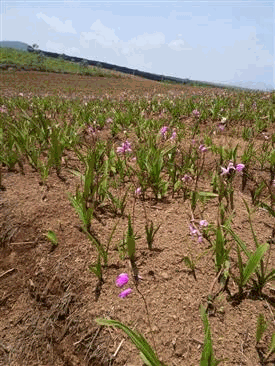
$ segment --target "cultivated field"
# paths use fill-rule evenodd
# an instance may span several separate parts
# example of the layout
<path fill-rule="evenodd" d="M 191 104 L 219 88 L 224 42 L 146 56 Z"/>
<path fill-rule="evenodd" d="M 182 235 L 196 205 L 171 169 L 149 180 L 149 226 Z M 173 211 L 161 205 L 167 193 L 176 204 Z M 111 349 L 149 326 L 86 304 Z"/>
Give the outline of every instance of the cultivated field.
<path fill-rule="evenodd" d="M 105 75 L 103 70 L 93 69 L 91 74 L 62 73 L 66 66 L 63 61 L 58 73 L 46 71 L 25 71 L 13 68 L 1 71 L 0 84 L 0 325 L 0 365 L 69 365 L 121 365 L 213 366 L 221 359 L 220 365 L 275 365 L 275 353 L 275 93 L 229 91 L 221 89 L 159 83 L 119 74 Z M 12 64 L 19 62 L 14 57 L 7 60 Z"/>

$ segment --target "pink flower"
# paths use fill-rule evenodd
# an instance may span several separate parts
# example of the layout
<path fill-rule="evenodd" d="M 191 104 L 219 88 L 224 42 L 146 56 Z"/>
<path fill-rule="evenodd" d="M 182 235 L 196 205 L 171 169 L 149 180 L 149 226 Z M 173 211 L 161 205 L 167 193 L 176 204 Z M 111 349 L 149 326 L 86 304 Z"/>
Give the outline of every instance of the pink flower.
<path fill-rule="evenodd" d="M 125 144 L 124 142 L 121 146 L 117 148 L 117 152 L 120 153 L 125 154 L 126 152 L 130 152 L 132 151 L 131 146 L 131 145 L 126 139 Z"/>
<path fill-rule="evenodd" d="M 200 112 L 196 109 L 194 110 L 192 111 L 194 112 L 192 112 L 194 116 L 200 116 Z"/>
<path fill-rule="evenodd" d="M 171 139 L 172 140 L 176 139 L 177 134 L 175 130 L 174 130 L 172 134 Z"/>
<path fill-rule="evenodd" d="M 204 227 L 208 226 L 208 222 L 205 220 L 201 220 L 199 224 L 201 225 L 199 226 L 206 226 Z"/>
<path fill-rule="evenodd" d="M 188 182 L 192 181 L 192 177 L 186 174 L 185 174 L 183 178 L 182 177 L 182 181 L 187 182 Z"/>
<path fill-rule="evenodd" d="M 201 236 L 202 235 L 198 236 L 198 241 L 200 244 L 203 240 L 203 237 Z"/>
<path fill-rule="evenodd" d="M 141 194 L 142 189 L 140 188 L 142 187 L 138 187 L 135 191 L 136 196 L 137 195 Z"/>
<path fill-rule="evenodd" d="M 204 144 L 202 144 L 199 146 L 199 150 L 202 152 L 206 152 L 208 150 L 207 147 L 206 148 Z"/>
<path fill-rule="evenodd" d="M 116 285 L 119 287 L 123 287 L 126 283 L 127 284 L 129 280 L 128 274 L 126 273 L 122 273 L 117 277 L 116 281 Z"/>
<path fill-rule="evenodd" d="M 236 165 L 236 169 L 238 172 L 242 172 L 245 167 L 245 165 L 241 163 Z"/>
<path fill-rule="evenodd" d="M 97 134 L 96 133 L 96 128 L 92 127 L 94 126 L 89 126 L 88 129 L 88 133 L 92 134 L 93 135 Z"/>
<path fill-rule="evenodd" d="M 132 291 L 132 290 L 133 289 L 129 288 L 125 290 L 120 293 L 119 296 L 120 298 L 124 298 L 128 296 Z"/>
<path fill-rule="evenodd" d="M 219 124 L 218 127 L 220 130 L 221 131 L 222 131 L 226 128 L 225 127 L 223 124 Z"/>
<path fill-rule="evenodd" d="M 198 233 L 197 229 L 194 228 L 192 224 L 190 224 L 189 229 L 190 229 L 190 233 L 192 236 Z"/>
<path fill-rule="evenodd" d="M 164 137 L 165 136 L 168 129 L 168 127 L 167 126 L 163 126 L 160 131 L 160 134 Z"/>
<path fill-rule="evenodd" d="M 221 175 L 224 175 L 229 174 L 229 173 L 231 169 L 235 170 L 235 168 L 232 162 L 231 161 L 228 165 L 228 167 L 226 168 L 221 167 L 222 171 Z"/>

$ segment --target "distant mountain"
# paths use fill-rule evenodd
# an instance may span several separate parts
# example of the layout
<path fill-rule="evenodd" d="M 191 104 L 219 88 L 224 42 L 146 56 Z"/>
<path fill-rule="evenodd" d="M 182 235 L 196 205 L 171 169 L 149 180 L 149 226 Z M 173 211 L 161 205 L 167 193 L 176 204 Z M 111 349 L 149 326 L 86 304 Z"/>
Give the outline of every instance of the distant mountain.
<path fill-rule="evenodd" d="M 23 51 L 27 51 L 30 46 L 27 44 L 23 42 L 15 41 L 0 41 L 0 47 L 10 48 L 17 49 Z"/>

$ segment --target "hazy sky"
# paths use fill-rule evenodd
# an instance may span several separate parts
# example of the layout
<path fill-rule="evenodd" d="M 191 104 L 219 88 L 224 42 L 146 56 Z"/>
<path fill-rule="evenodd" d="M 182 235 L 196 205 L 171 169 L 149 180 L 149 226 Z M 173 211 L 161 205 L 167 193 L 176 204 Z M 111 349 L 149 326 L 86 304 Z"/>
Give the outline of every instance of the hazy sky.
<path fill-rule="evenodd" d="M 0 7 L 0 40 L 25 42 L 30 45 L 37 43 L 40 49 L 109 63 L 154 73 L 197 80 L 229 84 L 260 89 L 275 89 L 274 55 L 275 37 L 275 1 L 254 0 L 228 1 L 221 0 L 217 1 L 121 1 L 74 1 L 2 0 Z"/>

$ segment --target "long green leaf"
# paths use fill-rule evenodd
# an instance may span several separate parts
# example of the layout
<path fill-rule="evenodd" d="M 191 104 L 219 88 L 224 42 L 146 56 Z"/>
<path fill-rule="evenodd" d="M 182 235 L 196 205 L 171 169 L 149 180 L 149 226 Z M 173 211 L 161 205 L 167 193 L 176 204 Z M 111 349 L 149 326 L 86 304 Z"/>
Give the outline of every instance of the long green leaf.
<path fill-rule="evenodd" d="M 245 285 L 247 283 L 251 276 L 255 271 L 259 263 L 267 250 L 269 246 L 267 243 L 258 247 L 254 254 L 252 254 L 248 261 L 244 270 L 243 277 L 243 283 L 241 284 Z"/>
<path fill-rule="evenodd" d="M 266 322 L 263 314 L 259 314 L 257 322 L 256 338 L 257 344 L 261 339 L 263 334 L 267 328 L 267 322 Z"/>
<path fill-rule="evenodd" d="M 200 366 L 216 366 L 222 361 L 220 360 L 216 360 L 214 354 L 212 343 L 210 327 L 207 315 L 205 308 L 202 305 L 200 309 L 202 320 L 203 320 L 205 337 L 204 338 L 204 342 L 202 354 L 200 362 Z"/>
<path fill-rule="evenodd" d="M 275 210 L 274 210 L 269 206 L 266 204 L 262 202 L 260 202 L 260 206 L 267 210 L 271 216 L 275 217 Z"/>
<path fill-rule="evenodd" d="M 128 253 L 130 260 L 134 260 L 135 252 L 135 238 L 133 230 L 131 223 L 131 217 L 129 214 L 128 219 L 128 223 L 127 240 L 127 245 Z"/>
<path fill-rule="evenodd" d="M 275 331 L 272 336 L 272 338 L 270 346 L 270 352 L 274 352 L 275 350 Z"/>
<path fill-rule="evenodd" d="M 227 226 L 221 226 L 225 229 L 230 233 L 237 243 L 241 248 L 244 252 L 249 259 L 251 255 L 251 252 L 248 250 L 246 245 L 239 237 L 231 228 L 229 225 Z"/>
<path fill-rule="evenodd" d="M 225 247 L 225 242 L 223 234 L 220 226 L 219 225 L 216 231 L 216 245 L 215 249 L 216 255 L 216 265 L 219 272 L 220 270 L 222 265 L 223 265 L 226 258 Z"/>
<path fill-rule="evenodd" d="M 149 366 L 164 366 L 159 360 L 156 355 L 154 351 L 146 340 L 141 334 L 136 331 L 131 330 L 130 328 L 116 320 L 98 318 L 94 320 L 98 323 L 98 324 L 106 326 L 113 326 L 122 330 L 126 333 L 133 343 L 141 353 L 142 353 L 144 362 Z"/>
<path fill-rule="evenodd" d="M 265 276 L 264 281 L 266 283 L 273 280 L 274 278 L 275 280 L 275 269 L 272 270 Z"/>

